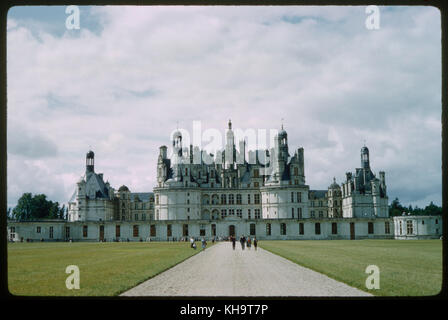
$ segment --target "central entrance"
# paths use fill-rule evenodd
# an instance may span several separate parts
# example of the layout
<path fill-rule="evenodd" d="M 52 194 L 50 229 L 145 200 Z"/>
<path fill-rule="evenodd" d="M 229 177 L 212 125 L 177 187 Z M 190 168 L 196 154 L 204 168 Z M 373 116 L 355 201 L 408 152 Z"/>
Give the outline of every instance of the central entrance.
<path fill-rule="evenodd" d="M 229 228 L 229 236 L 235 236 L 235 227 L 234 225 L 230 225 Z"/>
<path fill-rule="evenodd" d="M 355 240 L 355 225 L 352 221 L 350 224 L 350 238 L 351 240 Z"/>

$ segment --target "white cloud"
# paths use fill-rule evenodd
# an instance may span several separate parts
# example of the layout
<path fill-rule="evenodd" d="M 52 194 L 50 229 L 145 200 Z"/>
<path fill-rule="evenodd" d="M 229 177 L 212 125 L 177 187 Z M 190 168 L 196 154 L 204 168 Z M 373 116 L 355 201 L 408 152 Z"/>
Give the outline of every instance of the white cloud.
<path fill-rule="evenodd" d="M 89 19 L 97 18 L 102 32 L 83 28 L 81 16 L 81 29 L 56 33 L 38 23 L 9 18 L 7 35 L 8 111 L 8 203 L 13 204 L 24 191 L 43 190 L 60 202 L 67 201 L 70 187 L 83 172 L 84 157 L 90 145 L 96 153 L 96 168 L 116 187 L 125 183 L 133 191 L 150 191 L 155 183 L 158 146 L 169 145 L 169 136 L 178 121 L 181 127 L 191 130 L 193 120 L 201 120 L 204 128 L 216 128 L 225 131 L 229 117 L 236 128 L 278 128 L 283 117 L 291 150 L 304 146 L 307 183 L 314 189 L 326 189 L 335 175 L 339 182 L 347 172 L 359 166 L 359 150 L 365 138 L 371 151 L 373 169 L 386 171 L 390 196 L 421 205 L 431 195 L 438 204 L 441 200 L 441 135 L 440 116 L 441 112 L 440 13 L 432 7 L 381 7 L 381 28 L 372 32 L 364 27 L 365 7 L 127 7 L 91 7 Z M 59 152 L 48 152 L 44 168 L 36 165 L 33 151 L 40 143 Z"/>

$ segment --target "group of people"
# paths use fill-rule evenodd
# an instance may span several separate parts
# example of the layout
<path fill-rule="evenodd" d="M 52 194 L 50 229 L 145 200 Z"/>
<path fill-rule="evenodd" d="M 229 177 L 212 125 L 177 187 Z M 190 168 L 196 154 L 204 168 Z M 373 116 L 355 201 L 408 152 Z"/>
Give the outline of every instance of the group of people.
<path fill-rule="evenodd" d="M 242 250 L 245 250 L 245 247 L 247 247 L 249 251 L 252 245 L 253 245 L 255 250 L 257 250 L 258 241 L 255 236 L 252 240 L 250 237 L 247 237 L 247 238 L 243 235 L 242 235 L 239 240 L 241 245 Z M 236 240 L 235 236 L 230 236 L 230 241 L 232 242 L 232 246 L 233 250 L 235 250 Z"/>
<path fill-rule="evenodd" d="M 192 236 L 190 239 L 190 247 L 196 250 L 197 246 L 196 245 L 195 240 Z M 207 245 L 207 243 L 205 239 L 203 237 L 201 240 L 201 245 L 203 250 L 205 250 Z M 214 244 L 214 239 L 212 241 Z"/>

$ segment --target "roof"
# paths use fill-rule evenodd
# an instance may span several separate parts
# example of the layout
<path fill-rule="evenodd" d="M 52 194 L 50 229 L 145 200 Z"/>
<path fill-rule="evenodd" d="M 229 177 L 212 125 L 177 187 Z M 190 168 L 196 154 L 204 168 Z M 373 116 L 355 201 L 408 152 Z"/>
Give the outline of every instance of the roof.
<path fill-rule="evenodd" d="M 310 198 L 314 197 L 315 198 L 325 198 L 327 190 L 310 190 L 309 192 Z"/>
<path fill-rule="evenodd" d="M 140 201 L 146 202 L 150 201 L 150 197 L 151 199 L 154 195 L 155 194 L 151 192 L 147 192 L 145 193 L 132 193 L 130 194 L 131 198 L 131 201 L 135 201 L 137 197 Z"/>
<path fill-rule="evenodd" d="M 129 188 L 127 186 L 123 185 L 118 189 L 119 192 L 124 191 L 129 191 Z"/>

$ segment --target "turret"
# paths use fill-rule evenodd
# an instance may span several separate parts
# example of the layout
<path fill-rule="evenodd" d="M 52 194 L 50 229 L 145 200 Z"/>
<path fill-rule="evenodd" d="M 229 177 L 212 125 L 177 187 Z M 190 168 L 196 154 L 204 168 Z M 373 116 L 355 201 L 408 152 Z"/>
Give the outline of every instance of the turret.
<path fill-rule="evenodd" d="M 94 171 L 94 152 L 90 150 L 86 155 L 86 174 L 95 172 Z"/>
<path fill-rule="evenodd" d="M 370 168 L 369 159 L 369 150 L 365 145 L 362 149 L 361 147 L 361 168 L 365 169 L 369 169 Z"/>

